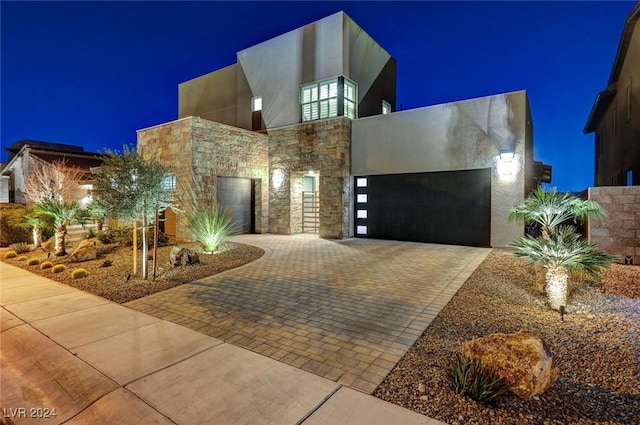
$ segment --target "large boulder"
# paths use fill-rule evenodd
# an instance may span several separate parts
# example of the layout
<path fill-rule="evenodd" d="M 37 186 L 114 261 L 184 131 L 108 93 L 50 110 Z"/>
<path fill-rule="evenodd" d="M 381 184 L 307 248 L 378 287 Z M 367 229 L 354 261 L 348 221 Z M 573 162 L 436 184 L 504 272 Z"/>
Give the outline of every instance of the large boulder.
<path fill-rule="evenodd" d="M 73 251 L 69 257 L 69 262 L 81 262 L 86 261 L 93 260 L 97 258 L 97 249 L 95 241 L 85 239 L 80 242 L 77 248 Z"/>
<path fill-rule="evenodd" d="M 529 331 L 522 331 L 512 334 L 492 334 L 465 342 L 462 347 L 461 354 L 469 360 L 476 360 L 505 380 L 509 386 L 510 390 L 521 397 L 529 398 L 542 393 L 552 387 L 557 377 L 557 369 L 554 363 L 554 354 L 540 337 Z"/>
<path fill-rule="evenodd" d="M 173 247 L 170 253 L 170 262 L 174 267 L 192 265 L 199 263 L 199 259 L 198 254 L 186 248 L 182 247 Z"/>

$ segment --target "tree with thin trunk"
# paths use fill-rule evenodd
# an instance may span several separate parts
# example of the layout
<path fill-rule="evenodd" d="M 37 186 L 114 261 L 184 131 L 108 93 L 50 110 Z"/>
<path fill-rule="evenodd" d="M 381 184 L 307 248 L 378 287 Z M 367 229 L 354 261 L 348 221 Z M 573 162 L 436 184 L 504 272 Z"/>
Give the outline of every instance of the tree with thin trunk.
<path fill-rule="evenodd" d="M 106 209 L 107 215 L 114 218 L 133 222 L 134 232 L 137 220 L 142 222 L 142 267 L 143 278 L 148 278 L 147 255 L 147 230 L 154 221 L 156 210 L 163 210 L 174 205 L 174 197 L 172 192 L 165 189 L 165 183 L 171 175 L 170 169 L 162 164 L 155 158 L 146 159 L 134 148 L 124 146 L 122 154 L 107 150 L 102 165 L 95 173 L 94 193 L 97 198 Z"/>
<path fill-rule="evenodd" d="M 34 210 L 39 214 L 50 218 L 54 224 L 55 246 L 55 255 L 60 256 L 66 255 L 66 240 L 67 226 L 79 218 L 81 209 L 79 203 L 75 201 L 80 189 L 80 183 L 87 174 L 78 167 L 68 167 L 65 159 L 51 163 L 37 159 L 29 165 L 31 167 L 25 179 L 25 193 L 28 203 L 34 206 Z"/>

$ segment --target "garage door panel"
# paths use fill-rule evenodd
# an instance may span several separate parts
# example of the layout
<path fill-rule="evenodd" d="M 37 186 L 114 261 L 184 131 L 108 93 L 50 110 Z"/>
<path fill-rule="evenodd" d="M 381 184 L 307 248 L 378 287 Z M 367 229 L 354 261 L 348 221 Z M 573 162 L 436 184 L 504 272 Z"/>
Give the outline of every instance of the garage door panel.
<path fill-rule="evenodd" d="M 357 209 L 367 209 L 367 219 L 356 218 L 356 226 L 366 226 L 366 234 L 356 231 L 356 236 L 374 238 L 475 246 L 488 246 L 490 242 L 490 173 L 490 169 L 448 172 L 367 176 L 367 187 L 356 187 L 357 194 L 367 194 L 367 203 L 357 203 Z"/>
<path fill-rule="evenodd" d="M 240 233 L 253 233 L 254 206 L 252 189 L 253 185 L 251 179 L 245 178 L 217 177 L 217 200 L 219 207 L 224 209 L 232 214 L 232 221 L 235 225 Z"/>

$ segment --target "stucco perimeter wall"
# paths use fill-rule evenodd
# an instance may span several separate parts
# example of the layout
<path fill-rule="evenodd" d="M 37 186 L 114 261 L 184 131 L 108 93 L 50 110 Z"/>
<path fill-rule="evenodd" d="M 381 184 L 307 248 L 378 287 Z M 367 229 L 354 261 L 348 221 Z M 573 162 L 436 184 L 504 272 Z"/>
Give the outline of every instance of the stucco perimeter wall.
<path fill-rule="evenodd" d="M 532 126 L 529 116 L 526 92 L 520 91 L 464 101 L 421 108 L 355 120 L 353 124 L 352 141 L 352 175 L 393 174 L 491 168 L 491 245 L 497 247 L 506 245 L 523 234 L 523 226 L 509 223 L 508 218 L 510 208 L 522 202 L 525 196 L 525 164 L 531 155 L 526 146 L 531 146 Z M 515 152 L 511 175 L 502 174 L 503 165 L 498 158 L 500 151 L 506 149 Z"/>
<path fill-rule="evenodd" d="M 156 155 L 162 163 L 172 166 L 177 176 L 177 185 L 176 196 L 181 210 L 187 211 L 195 205 L 199 207 L 217 204 L 217 177 L 238 177 L 255 179 L 256 196 L 255 223 L 256 232 L 261 233 L 268 227 L 268 153 L 267 136 L 253 132 L 195 117 L 188 117 L 179 120 L 138 131 L 138 146 L 146 157 Z M 190 239 L 186 213 L 177 212 L 176 237 L 179 239 Z"/>
<path fill-rule="evenodd" d="M 640 186 L 609 186 L 605 187 L 592 187 L 588 189 L 588 198 L 597 202 L 608 212 L 608 218 L 604 219 L 589 220 L 588 239 L 592 242 L 599 243 L 601 248 L 605 251 L 619 256 L 622 263 L 626 257 L 630 257 L 635 265 L 640 265 Z"/>
<path fill-rule="evenodd" d="M 302 175 L 312 171 L 319 174 L 319 192 L 320 212 L 319 237 L 337 240 L 349 236 L 349 211 L 351 184 L 350 173 L 351 123 L 349 119 L 339 117 L 330 119 L 283 127 L 269 130 L 269 150 L 271 177 L 269 214 L 269 233 L 293 234 L 302 232 Z"/>

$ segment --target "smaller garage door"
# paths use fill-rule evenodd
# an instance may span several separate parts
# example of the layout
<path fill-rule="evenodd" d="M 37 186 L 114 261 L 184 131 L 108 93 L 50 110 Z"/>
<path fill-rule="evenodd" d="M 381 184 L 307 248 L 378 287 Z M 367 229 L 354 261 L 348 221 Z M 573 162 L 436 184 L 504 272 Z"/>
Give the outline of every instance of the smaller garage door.
<path fill-rule="evenodd" d="M 356 177 L 356 227 L 355 236 L 360 237 L 473 246 L 490 246 L 491 196 L 491 168 L 459 171 L 384 175 L 379 175 Z"/>
<path fill-rule="evenodd" d="M 242 178 L 217 177 L 217 200 L 219 207 L 231 212 L 232 216 L 232 221 L 236 226 L 239 233 L 254 233 L 255 230 L 254 225 L 254 192 L 252 179 Z"/>

